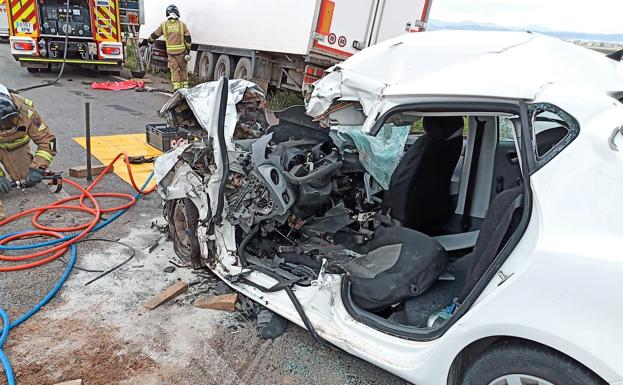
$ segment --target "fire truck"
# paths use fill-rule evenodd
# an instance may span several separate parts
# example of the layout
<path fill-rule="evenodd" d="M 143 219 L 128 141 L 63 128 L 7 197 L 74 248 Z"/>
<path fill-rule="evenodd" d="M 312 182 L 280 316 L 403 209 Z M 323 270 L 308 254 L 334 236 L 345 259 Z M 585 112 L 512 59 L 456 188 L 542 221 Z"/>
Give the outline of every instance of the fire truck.
<path fill-rule="evenodd" d="M 30 72 L 49 70 L 56 64 L 66 63 L 94 68 L 98 70 L 115 73 L 120 71 L 124 60 L 124 32 L 140 24 L 140 14 L 143 7 L 142 0 L 9 0 L 5 0 L 8 13 L 10 50 L 15 59 Z"/>

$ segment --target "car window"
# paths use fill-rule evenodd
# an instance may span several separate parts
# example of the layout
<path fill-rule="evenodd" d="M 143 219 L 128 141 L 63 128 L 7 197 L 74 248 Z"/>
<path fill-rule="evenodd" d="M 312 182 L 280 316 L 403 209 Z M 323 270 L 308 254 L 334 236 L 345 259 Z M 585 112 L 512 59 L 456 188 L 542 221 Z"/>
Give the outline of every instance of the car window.
<path fill-rule="evenodd" d="M 558 107 L 547 103 L 540 103 L 529 106 L 534 151 L 536 158 L 539 167 L 546 163 L 563 150 L 579 134 L 579 125 L 576 119 Z"/>
<path fill-rule="evenodd" d="M 506 117 L 499 118 L 498 133 L 498 140 L 501 142 L 510 142 L 514 141 L 514 137 L 513 133 L 514 129 L 514 126 L 510 118 Z"/>

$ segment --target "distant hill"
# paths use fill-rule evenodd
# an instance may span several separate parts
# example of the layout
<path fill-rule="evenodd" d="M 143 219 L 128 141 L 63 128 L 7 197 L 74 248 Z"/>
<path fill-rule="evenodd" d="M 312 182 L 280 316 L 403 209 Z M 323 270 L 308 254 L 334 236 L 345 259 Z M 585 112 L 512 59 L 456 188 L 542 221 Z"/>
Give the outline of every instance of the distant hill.
<path fill-rule="evenodd" d="M 623 43 L 623 34 L 600 34 L 576 32 L 572 32 L 556 31 L 542 26 L 534 25 L 512 28 L 505 27 L 492 23 L 480 23 L 472 21 L 454 22 L 449 22 L 437 20 L 430 20 L 427 27 L 428 30 L 469 30 L 492 31 L 530 31 L 544 34 L 567 40 L 576 40 L 615 43 Z"/>

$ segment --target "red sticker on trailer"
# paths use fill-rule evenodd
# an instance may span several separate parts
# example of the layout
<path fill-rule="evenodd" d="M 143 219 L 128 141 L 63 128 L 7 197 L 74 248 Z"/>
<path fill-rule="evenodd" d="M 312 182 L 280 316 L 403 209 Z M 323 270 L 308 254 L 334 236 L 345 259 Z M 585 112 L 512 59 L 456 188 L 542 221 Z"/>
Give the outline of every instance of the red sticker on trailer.
<path fill-rule="evenodd" d="M 329 34 L 329 35 L 327 40 L 329 44 L 335 44 L 337 40 L 337 36 L 333 33 Z"/>
<path fill-rule="evenodd" d="M 344 36 L 340 36 L 340 38 L 338 40 L 338 45 L 341 47 L 345 47 L 347 43 L 347 38 Z"/>

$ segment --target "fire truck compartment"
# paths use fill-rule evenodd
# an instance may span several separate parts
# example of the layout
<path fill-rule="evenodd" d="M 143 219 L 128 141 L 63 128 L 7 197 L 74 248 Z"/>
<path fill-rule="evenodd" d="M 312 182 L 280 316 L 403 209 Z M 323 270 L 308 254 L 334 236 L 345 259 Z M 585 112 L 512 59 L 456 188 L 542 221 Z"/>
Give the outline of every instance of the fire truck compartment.
<path fill-rule="evenodd" d="M 52 35 L 65 36 L 66 33 L 71 37 L 86 37 L 93 38 L 92 22 L 88 0 L 70 0 L 70 4 L 69 9 L 66 9 L 66 1 L 60 0 L 38 0 L 39 4 L 41 23 L 41 33 L 44 35 Z"/>

